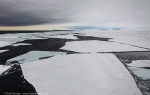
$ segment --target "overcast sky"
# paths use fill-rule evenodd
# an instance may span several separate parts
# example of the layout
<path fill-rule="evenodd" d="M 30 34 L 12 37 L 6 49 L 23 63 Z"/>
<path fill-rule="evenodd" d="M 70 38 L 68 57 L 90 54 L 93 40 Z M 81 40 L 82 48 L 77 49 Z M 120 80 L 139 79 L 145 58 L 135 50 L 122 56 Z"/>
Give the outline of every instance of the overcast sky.
<path fill-rule="evenodd" d="M 150 0 L 0 0 L 0 27 L 9 26 L 24 26 L 39 25 L 43 25 L 47 24 L 52 25 L 68 25 L 68 27 L 75 27 L 75 28 L 80 26 L 106 28 L 122 28 L 120 29 L 127 28 L 149 28 L 150 30 Z"/>

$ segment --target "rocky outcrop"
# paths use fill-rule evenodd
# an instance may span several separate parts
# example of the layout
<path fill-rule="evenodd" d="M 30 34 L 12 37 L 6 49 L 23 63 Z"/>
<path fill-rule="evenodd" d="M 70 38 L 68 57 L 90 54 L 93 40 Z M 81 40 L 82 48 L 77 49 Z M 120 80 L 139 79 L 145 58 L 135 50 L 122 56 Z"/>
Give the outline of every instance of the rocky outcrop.
<path fill-rule="evenodd" d="M 29 93 L 27 94 L 25 95 L 31 95 L 30 93 L 36 93 L 36 91 L 34 87 L 24 78 L 21 67 L 18 63 L 14 63 L 8 66 L 10 66 L 10 68 L 9 68 L 5 71 L 0 74 L 0 95 L 11 95 L 15 93 L 19 93 L 19 95 L 23 95 L 25 93 Z M 36 95 L 38 94 L 33 94 Z"/>

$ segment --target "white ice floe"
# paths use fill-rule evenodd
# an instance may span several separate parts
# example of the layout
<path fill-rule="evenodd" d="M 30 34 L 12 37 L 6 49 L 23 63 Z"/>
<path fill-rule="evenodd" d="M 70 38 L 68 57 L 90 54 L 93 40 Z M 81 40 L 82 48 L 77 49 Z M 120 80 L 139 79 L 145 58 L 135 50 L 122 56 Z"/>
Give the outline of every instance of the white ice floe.
<path fill-rule="evenodd" d="M 111 42 L 101 41 L 97 41 L 93 40 L 95 41 L 78 41 L 66 42 L 66 45 L 63 47 L 61 49 L 73 51 L 80 52 L 114 52 L 129 51 L 147 51 L 146 49 L 135 47 L 127 45 L 117 43 Z"/>
<path fill-rule="evenodd" d="M 11 46 L 15 46 L 26 45 L 31 45 L 33 44 L 25 43 L 13 43 L 15 44 L 11 44 Z"/>
<path fill-rule="evenodd" d="M 150 69 L 141 68 L 133 67 L 127 67 L 131 70 L 132 70 L 133 73 L 137 76 L 145 80 L 150 79 Z"/>
<path fill-rule="evenodd" d="M 0 54 L 1 53 L 9 50 L 0 50 Z"/>
<path fill-rule="evenodd" d="M 24 41 L 26 39 L 18 38 L 7 38 L 9 39 L 5 38 L 7 39 L 1 38 L 0 39 L 1 41 L 5 41 L 11 43 L 9 44 L 15 43 L 20 41 Z"/>
<path fill-rule="evenodd" d="M 25 77 L 35 88 L 38 93 L 48 93 L 48 95 L 142 95 L 135 82 L 133 78 L 128 71 L 118 59 L 115 55 L 111 54 L 103 54 L 93 53 L 91 54 L 78 54 L 62 55 L 58 55 L 51 58 L 46 59 L 32 62 L 24 64 L 21 64 L 22 69 Z"/>
<path fill-rule="evenodd" d="M 13 61 L 19 61 L 21 63 L 25 63 L 35 61 L 40 59 L 41 58 L 45 57 L 49 57 L 57 55 L 67 54 L 64 52 L 57 52 L 43 51 L 31 51 L 27 53 L 14 58 L 7 60 L 8 62 Z"/>
<path fill-rule="evenodd" d="M 145 37 L 145 39 L 141 38 L 134 38 L 128 37 L 124 37 L 122 38 L 111 39 L 111 41 L 114 41 L 120 43 L 129 44 L 127 45 L 132 45 L 136 46 L 150 49 L 150 43 L 149 45 L 150 39 L 148 41 Z"/>
<path fill-rule="evenodd" d="M 10 42 L 4 41 L 0 41 L 0 47 L 2 47 L 12 44 Z"/>
<path fill-rule="evenodd" d="M 148 48 L 150 49 L 150 43 L 149 45 L 150 39 L 150 32 L 148 31 L 102 31 L 98 30 L 98 31 L 89 30 L 87 31 L 81 31 L 79 32 L 86 34 L 83 36 L 88 36 L 99 37 L 114 38 L 109 40 L 111 41 L 115 41 L 116 42 L 128 44 L 137 46 L 141 47 Z"/>
<path fill-rule="evenodd" d="M 132 61 L 132 63 L 131 64 L 127 64 L 128 66 L 139 67 L 150 67 L 150 60 L 135 60 L 137 61 Z"/>
<path fill-rule="evenodd" d="M 55 36 L 51 36 L 50 38 L 56 38 L 69 39 L 78 39 L 78 38 L 72 35 L 59 35 Z"/>
<path fill-rule="evenodd" d="M 10 68 L 10 66 L 0 65 L 0 74 L 2 74 L 2 73 Z"/>

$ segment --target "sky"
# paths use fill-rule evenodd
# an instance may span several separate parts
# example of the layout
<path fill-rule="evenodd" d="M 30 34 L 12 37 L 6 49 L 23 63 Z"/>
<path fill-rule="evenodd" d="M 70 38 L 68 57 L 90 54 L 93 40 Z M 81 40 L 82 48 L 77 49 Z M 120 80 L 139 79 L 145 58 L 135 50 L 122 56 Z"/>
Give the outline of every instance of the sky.
<path fill-rule="evenodd" d="M 123 29 L 150 29 L 150 0 L 0 0 L 0 30 L 39 30 L 60 29 L 111 29 L 118 29 L 116 30 Z"/>

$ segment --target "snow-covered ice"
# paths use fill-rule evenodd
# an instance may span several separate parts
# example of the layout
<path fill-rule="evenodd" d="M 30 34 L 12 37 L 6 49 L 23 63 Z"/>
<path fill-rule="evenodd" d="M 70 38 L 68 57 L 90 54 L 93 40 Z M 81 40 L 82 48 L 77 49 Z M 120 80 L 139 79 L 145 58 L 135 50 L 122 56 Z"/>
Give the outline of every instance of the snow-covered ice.
<path fill-rule="evenodd" d="M 80 52 L 115 52 L 130 51 L 149 51 L 146 49 L 140 48 L 128 45 L 121 44 L 112 42 L 100 41 L 92 40 L 94 41 L 78 41 L 66 42 L 66 45 L 63 47 L 61 49 L 73 51 Z"/>
<path fill-rule="evenodd" d="M 0 41 L 0 47 L 2 47 L 12 44 L 10 42 L 4 41 Z"/>
<path fill-rule="evenodd" d="M 126 65 L 129 65 L 127 66 L 140 67 L 150 67 L 150 60 L 135 60 L 137 61 L 132 61 L 132 63 Z"/>
<path fill-rule="evenodd" d="M 51 95 L 64 95 L 68 94 L 73 95 L 141 95 L 139 90 L 136 85 L 135 82 L 129 73 L 116 57 L 112 54 L 99 54 L 94 52 L 114 52 L 137 51 L 147 51 L 149 50 L 144 48 L 150 48 L 150 31 L 113 31 L 87 30 L 85 31 L 54 31 L 38 33 L 23 33 L 1 34 L 0 37 L 0 47 L 11 45 L 15 46 L 24 45 L 30 45 L 32 44 L 21 43 L 21 41 L 28 40 L 53 38 L 72 39 L 77 40 L 75 39 L 79 39 L 73 35 L 91 36 L 95 37 L 114 38 L 109 40 L 113 42 L 101 41 L 93 40 L 89 39 L 89 41 L 78 41 L 66 42 L 66 45 L 60 49 L 86 53 L 88 52 L 89 54 L 76 54 L 68 55 L 64 52 L 59 52 L 37 51 L 31 51 L 27 53 L 11 59 L 6 61 L 18 61 L 26 64 L 21 64 L 25 77 L 29 82 L 35 86 L 36 90 L 40 93 L 47 92 Z M 148 75 L 150 75 L 150 69 L 138 68 L 139 67 L 150 67 L 149 60 L 138 60 L 136 61 L 132 61 L 132 63 L 127 65 L 132 67 L 128 68 L 134 72 L 138 77 L 145 79 L 150 79 Z M 2 72 L 8 68 L 4 66 L 0 66 L 0 72 Z M 0 53 L 6 51 L 8 50 L 0 50 Z M 142 46 L 143 48 L 137 48 Z M 39 59 L 43 59 L 44 60 L 39 60 Z M 45 59 L 42 58 L 49 58 Z"/>
<path fill-rule="evenodd" d="M 50 51 L 52 52 L 48 51 L 31 51 L 27 53 L 19 56 L 17 57 L 15 57 L 11 59 L 7 60 L 7 62 L 14 61 L 19 61 L 21 63 L 25 63 L 38 60 L 40 59 L 38 58 L 49 57 L 57 55 L 62 55 L 67 53 L 63 52 L 54 52 Z"/>
<path fill-rule="evenodd" d="M 48 93 L 48 95 L 142 95 L 135 82 L 133 78 L 128 71 L 118 59 L 115 55 L 111 54 L 103 54 L 93 53 L 91 54 L 77 54 L 63 55 L 59 55 L 46 59 L 32 62 L 24 64 L 21 64 L 22 69 L 25 77 L 30 83 L 32 83 L 38 93 Z"/>
<path fill-rule="evenodd" d="M 79 31 L 85 35 L 81 35 L 84 36 L 88 36 L 99 37 L 114 38 L 109 40 L 111 41 L 115 41 L 116 42 L 123 43 L 131 45 L 133 45 L 141 47 L 148 48 L 150 49 L 150 43 L 149 45 L 150 39 L 150 32 L 148 31 L 105 31 L 107 30 L 103 31 L 97 30 L 96 31 L 92 30 L 88 30 L 84 31 Z"/>
<path fill-rule="evenodd" d="M 25 40 L 21 38 L 20 39 L 18 35 L 11 33 L 13 34 L 4 34 L 0 35 L 0 40 L 2 41 L 6 41 L 12 43 L 14 43 Z"/>
<path fill-rule="evenodd" d="M 133 67 L 127 67 L 131 70 L 132 70 L 133 73 L 137 76 L 145 80 L 150 79 L 150 69 L 141 68 Z"/>

